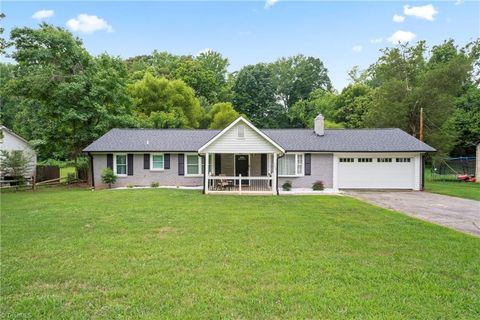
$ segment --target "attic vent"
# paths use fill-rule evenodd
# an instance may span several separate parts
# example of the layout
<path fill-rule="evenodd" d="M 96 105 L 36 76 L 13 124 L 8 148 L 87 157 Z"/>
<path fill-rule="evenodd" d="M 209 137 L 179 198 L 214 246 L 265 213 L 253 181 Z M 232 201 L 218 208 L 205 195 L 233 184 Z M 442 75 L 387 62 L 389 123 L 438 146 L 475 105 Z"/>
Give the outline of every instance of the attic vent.
<path fill-rule="evenodd" d="M 243 125 L 239 125 L 237 128 L 237 134 L 238 138 L 243 139 L 245 137 L 244 134 L 244 127 Z"/>

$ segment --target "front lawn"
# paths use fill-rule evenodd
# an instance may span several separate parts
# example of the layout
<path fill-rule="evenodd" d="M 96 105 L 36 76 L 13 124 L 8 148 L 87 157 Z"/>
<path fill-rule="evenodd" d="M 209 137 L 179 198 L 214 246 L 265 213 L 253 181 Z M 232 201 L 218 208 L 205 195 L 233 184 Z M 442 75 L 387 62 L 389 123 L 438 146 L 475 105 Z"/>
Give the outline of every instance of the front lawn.
<path fill-rule="evenodd" d="M 480 200 L 480 184 L 478 183 L 467 182 L 455 181 L 445 181 L 425 180 L 425 191 L 441 194 L 463 198 L 476 200 Z"/>
<path fill-rule="evenodd" d="M 1 200 L 1 291 L 2 317 L 7 319 L 86 318 L 118 319 L 161 318 L 191 319 L 232 318 L 252 319 L 257 318 L 279 319 L 292 318 L 363 318 L 472 319 L 480 317 L 480 239 L 370 205 L 348 197 L 322 196 L 204 196 L 196 191 L 150 189 L 146 190 L 66 191 L 51 190 L 3 194 Z"/>

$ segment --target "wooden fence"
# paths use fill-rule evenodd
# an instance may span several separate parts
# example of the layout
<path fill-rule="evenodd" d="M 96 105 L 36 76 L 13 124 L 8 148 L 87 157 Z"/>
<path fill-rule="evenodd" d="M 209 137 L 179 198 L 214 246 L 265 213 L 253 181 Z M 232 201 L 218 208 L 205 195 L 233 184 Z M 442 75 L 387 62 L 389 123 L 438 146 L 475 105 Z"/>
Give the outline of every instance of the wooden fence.
<path fill-rule="evenodd" d="M 36 169 L 36 181 L 38 182 L 61 178 L 60 177 L 60 168 L 57 166 L 37 166 Z"/>

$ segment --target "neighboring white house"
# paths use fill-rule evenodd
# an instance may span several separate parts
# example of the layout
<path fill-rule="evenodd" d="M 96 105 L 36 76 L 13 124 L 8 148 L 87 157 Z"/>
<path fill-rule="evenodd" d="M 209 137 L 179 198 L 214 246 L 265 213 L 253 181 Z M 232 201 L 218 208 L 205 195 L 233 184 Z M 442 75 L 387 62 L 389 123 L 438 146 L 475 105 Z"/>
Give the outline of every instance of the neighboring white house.
<path fill-rule="evenodd" d="M 23 151 L 24 155 L 30 160 L 29 165 L 28 175 L 32 177 L 35 173 L 37 158 L 35 151 L 31 148 L 27 140 L 26 140 L 9 129 L 4 126 L 0 126 L 1 135 L 0 136 L 0 150 L 11 151 Z"/>
<path fill-rule="evenodd" d="M 314 182 L 322 181 L 325 188 L 337 189 L 399 189 L 422 190 L 423 154 L 436 150 L 401 130 L 393 128 L 381 129 L 324 129 L 324 119 L 320 114 L 315 120 L 314 129 L 259 129 L 241 116 L 223 130 L 161 129 L 113 129 L 83 150 L 91 157 L 92 183 L 93 187 L 105 187 L 101 180 L 101 173 L 106 167 L 111 168 L 118 177 L 116 186 L 160 184 L 166 186 L 203 186 L 205 193 L 231 192 L 254 193 L 275 193 L 286 181 L 290 181 L 294 188 L 311 188 Z"/>

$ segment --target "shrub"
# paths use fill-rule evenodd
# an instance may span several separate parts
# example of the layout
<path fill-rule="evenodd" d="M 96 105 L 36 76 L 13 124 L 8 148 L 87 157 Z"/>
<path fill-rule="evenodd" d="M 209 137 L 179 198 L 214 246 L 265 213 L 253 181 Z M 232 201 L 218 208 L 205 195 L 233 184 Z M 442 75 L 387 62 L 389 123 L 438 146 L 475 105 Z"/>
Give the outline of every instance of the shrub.
<path fill-rule="evenodd" d="M 292 183 L 291 181 L 287 181 L 282 185 L 282 189 L 285 191 L 290 191 L 292 187 Z"/>
<path fill-rule="evenodd" d="M 324 190 L 324 186 L 323 181 L 315 181 L 317 182 L 313 183 L 312 188 L 314 191 L 319 191 Z"/>
<path fill-rule="evenodd" d="M 115 183 L 117 179 L 117 176 L 114 174 L 112 169 L 110 168 L 105 168 L 102 172 L 101 179 L 102 177 L 102 182 L 108 185 L 109 188 L 111 188 L 111 185 Z"/>
<path fill-rule="evenodd" d="M 129 184 L 125 187 L 129 188 L 133 188 L 133 185 L 131 184 Z"/>
<path fill-rule="evenodd" d="M 76 175 L 75 173 L 67 173 L 67 177 L 66 182 L 68 184 L 74 184 L 76 181 L 77 180 Z"/>
<path fill-rule="evenodd" d="M 155 188 L 159 187 L 159 183 L 157 182 L 153 182 L 149 185 L 153 188 Z"/>

